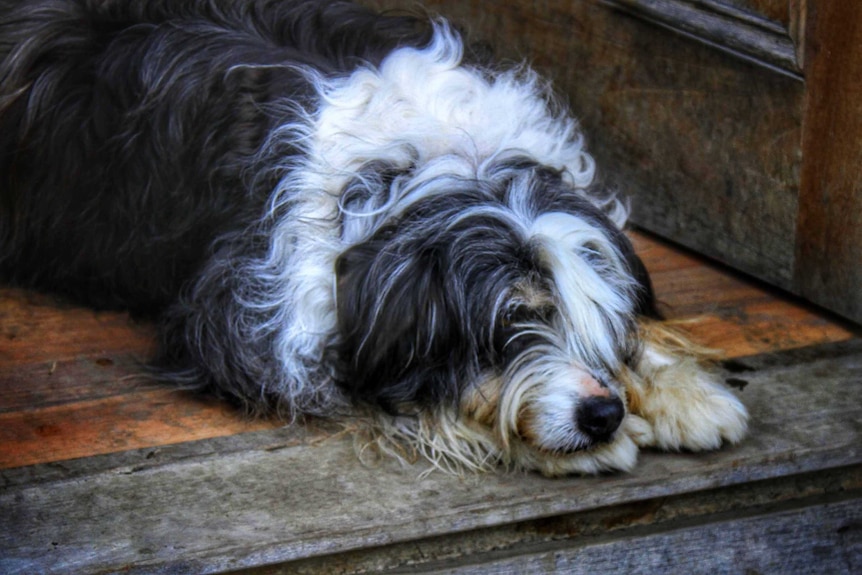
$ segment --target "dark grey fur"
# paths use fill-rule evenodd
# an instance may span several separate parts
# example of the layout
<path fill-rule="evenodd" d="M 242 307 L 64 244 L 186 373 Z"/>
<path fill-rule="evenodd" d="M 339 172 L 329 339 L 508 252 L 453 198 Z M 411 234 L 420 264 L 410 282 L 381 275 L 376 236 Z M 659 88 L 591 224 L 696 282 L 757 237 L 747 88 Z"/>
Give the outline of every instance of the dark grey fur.
<path fill-rule="evenodd" d="M 47 0 L 3 2 L 0 8 L 0 276 L 5 282 L 64 293 L 96 307 L 123 307 L 160 317 L 163 327 L 158 363 L 165 377 L 188 386 L 213 390 L 249 406 L 279 405 L 291 387 L 272 355 L 277 328 L 272 310 L 247 303 L 272 289 L 277 270 L 261 271 L 270 232 L 281 214 L 268 211 L 274 186 L 304 150 L 298 142 L 264 147 L 272 130 L 313 112 L 318 102 L 305 69 L 325 76 L 346 74 L 365 61 L 374 64 L 399 45 L 421 45 L 429 39 L 430 24 L 422 18 L 379 15 L 347 2 L 194 0 L 190 1 Z M 489 304 L 518 277 L 544 275 L 529 248 L 503 222 L 471 220 L 442 234 L 430 225 L 479 202 L 503 202 L 508 186 L 466 181 L 442 203 L 420 202 L 400 218 L 381 227 L 371 239 L 344 252 L 337 267 L 339 332 L 308 376 L 317 382 L 316 393 L 327 395 L 327 385 L 338 384 L 346 396 L 394 410 L 407 403 L 430 404 L 454 400 L 481 369 L 500 369 L 523 341 L 494 326 L 520 324 L 496 318 Z M 581 214 L 603 230 L 624 254 L 640 285 L 641 313 L 652 309 L 648 280 L 628 241 L 600 211 L 562 184 L 558 173 L 528 163 L 500 167 L 532 172 L 538 183 L 536 211 L 561 210 Z M 375 287 L 401 263 L 409 271 L 381 305 Z M 367 176 L 380 182 L 399 176 L 371 163 Z M 523 310 L 523 321 L 551 321 L 536 310 Z M 381 307 L 386 315 L 371 323 L 368 313 Z M 631 353 L 631 344 L 621 340 L 620 354 Z M 303 404 L 309 412 L 317 402 L 311 396 Z"/>

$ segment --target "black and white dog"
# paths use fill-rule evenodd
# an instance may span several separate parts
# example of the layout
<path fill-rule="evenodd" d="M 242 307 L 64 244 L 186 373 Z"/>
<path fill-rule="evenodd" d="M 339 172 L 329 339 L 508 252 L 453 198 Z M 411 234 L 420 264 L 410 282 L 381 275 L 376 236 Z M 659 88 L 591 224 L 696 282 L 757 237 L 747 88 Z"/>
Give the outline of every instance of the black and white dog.
<path fill-rule="evenodd" d="M 209 390 L 256 410 L 340 417 L 355 413 L 375 422 L 380 446 L 405 446 L 447 469 L 527 468 L 552 475 L 632 468 L 639 446 L 702 450 L 743 438 L 747 414 L 740 402 L 700 367 L 689 344 L 653 320 L 649 279 L 621 228 L 627 215 L 620 201 L 593 185 L 595 166 L 576 123 L 556 104 L 545 83 L 527 68 L 500 70 L 480 63 L 445 20 L 379 14 L 343 1 L 283 0 L 2 0 L 0 15 L 0 274 L 6 282 L 62 292 L 99 307 L 122 307 L 159 316 L 162 323 L 159 374 L 184 386 Z"/>

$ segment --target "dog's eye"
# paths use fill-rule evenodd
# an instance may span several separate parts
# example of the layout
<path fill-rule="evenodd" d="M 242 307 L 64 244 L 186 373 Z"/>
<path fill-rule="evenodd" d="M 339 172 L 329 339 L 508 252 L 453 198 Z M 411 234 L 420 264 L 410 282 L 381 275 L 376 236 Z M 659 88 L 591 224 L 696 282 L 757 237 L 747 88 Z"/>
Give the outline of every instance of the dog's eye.
<path fill-rule="evenodd" d="M 504 327 L 509 327 L 526 326 L 539 323 L 546 324 L 550 322 L 554 314 L 554 310 L 553 306 L 547 305 L 548 306 L 530 307 L 523 305 L 518 305 L 507 309 L 501 317 L 500 324 Z"/>
<path fill-rule="evenodd" d="M 507 365 L 522 353 L 530 344 L 534 337 L 527 331 L 520 327 L 508 326 L 499 325 L 494 336 L 493 348 L 494 363 L 502 367 Z"/>
<path fill-rule="evenodd" d="M 600 246 L 592 242 L 587 242 L 578 251 L 579 255 L 594 268 L 601 268 L 607 265 L 607 259 L 605 254 L 602 250 Z"/>
<path fill-rule="evenodd" d="M 533 308 L 526 306 L 513 306 L 504 313 L 498 323 L 494 338 L 495 355 L 500 365 L 506 365 L 520 355 L 528 348 L 537 344 L 541 340 L 542 326 L 547 325 L 553 319 L 554 309 L 550 306 L 541 306 L 537 308 Z"/>
<path fill-rule="evenodd" d="M 520 332 L 516 330 L 505 330 L 508 332 L 505 337 L 500 349 L 499 356 L 503 365 L 510 363 L 527 349 L 535 339 L 534 335 L 524 332 Z"/>
<path fill-rule="evenodd" d="M 510 308 L 505 311 L 500 319 L 499 324 L 502 328 L 508 328 L 512 326 L 517 320 L 516 318 L 518 314 L 516 308 Z"/>

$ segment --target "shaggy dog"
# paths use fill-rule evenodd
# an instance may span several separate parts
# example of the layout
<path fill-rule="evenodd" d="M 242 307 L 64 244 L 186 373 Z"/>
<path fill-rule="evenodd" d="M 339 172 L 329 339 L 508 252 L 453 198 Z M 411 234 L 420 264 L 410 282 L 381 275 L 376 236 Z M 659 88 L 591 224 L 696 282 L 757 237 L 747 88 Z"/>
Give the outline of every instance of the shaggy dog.
<path fill-rule="evenodd" d="M 158 375 L 185 387 L 209 390 L 258 411 L 333 417 L 357 414 L 375 422 L 381 445 L 404 446 L 451 470 L 483 470 L 502 465 L 555 475 L 632 468 L 639 446 L 702 451 L 742 439 L 748 415 L 738 400 L 699 366 L 689 344 L 655 321 L 649 279 L 622 230 L 626 214 L 622 203 L 593 184 L 595 168 L 578 127 L 530 69 L 495 69 L 464 46 L 459 34 L 443 20 L 379 14 L 343 1 L 267 0 L 45 0 L 2 2 L 0 23 L 0 273 L 6 282 L 65 293 L 97 307 L 121 307 L 158 316 L 162 326 Z"/>

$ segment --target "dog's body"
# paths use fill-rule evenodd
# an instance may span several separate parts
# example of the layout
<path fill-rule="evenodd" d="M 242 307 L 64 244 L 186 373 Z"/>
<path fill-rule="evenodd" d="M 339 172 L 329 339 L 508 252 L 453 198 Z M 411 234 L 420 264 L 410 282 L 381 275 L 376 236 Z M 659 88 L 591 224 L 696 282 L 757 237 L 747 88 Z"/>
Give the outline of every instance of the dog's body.
<path fill-rule="evenodd" d="M 499 71 L 466 61 L 460 37 L 443 21 L 379 15 L 344 2 L 38 0 L 1 8 L 0 31 L 0 276 L 13 283 L 60 291 L 98 306 L 121 306 L 160 316 L 164 328 L 158 365 L 162 376 L 186 386 L 211 390 L 255 409 L 275 408 L 295 415 L 371 414 L 385 438 L 404 440 L 439 464 L 479 470 L 503 464 L 555 474 L 631 468 L 639 445 L 703 450 L 741 439 L 747 423 L 743 405 L 699 367 L 684 343 L 652 320 L 652 296 L 645 272 L 621 229 L 626 215 L 618 200 L 593 188 L 594 166 L 575 123 L 554 104 L 544 84 L 528 69 Z"/>

